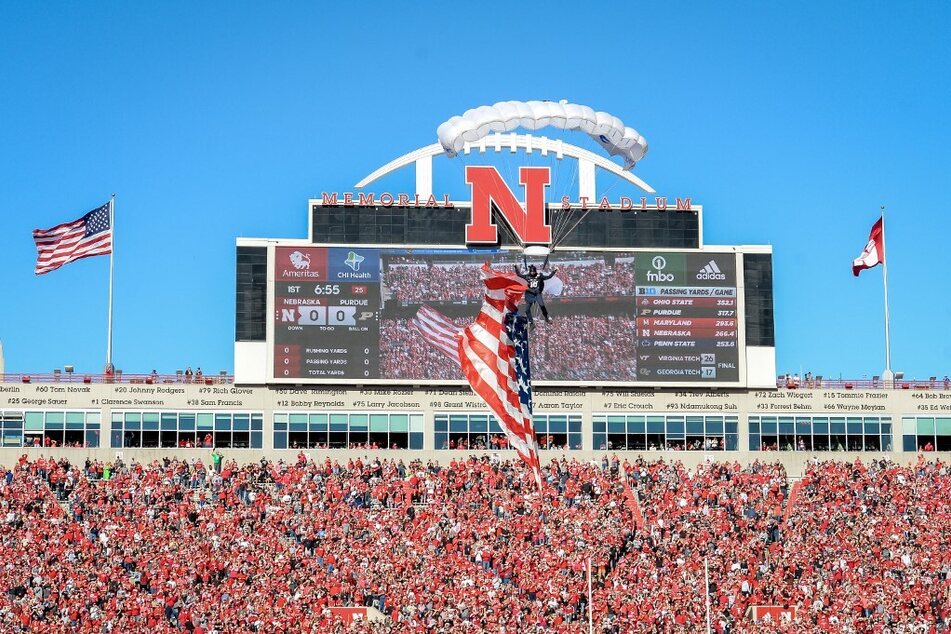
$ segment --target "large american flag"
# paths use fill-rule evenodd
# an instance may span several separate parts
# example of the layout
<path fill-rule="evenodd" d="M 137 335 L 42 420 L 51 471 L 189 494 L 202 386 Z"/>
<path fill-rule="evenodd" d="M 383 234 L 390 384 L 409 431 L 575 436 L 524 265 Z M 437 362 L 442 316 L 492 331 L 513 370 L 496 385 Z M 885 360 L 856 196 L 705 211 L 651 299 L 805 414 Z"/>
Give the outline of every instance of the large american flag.
<path fill-rule="evenodd" d="M 431 345 L 458 364 L 460 363 L 458 337 L 462 329 L 454 323 L 447 317 L 430 306 L 424 304 L 418 311 L 416 316 L 410 321 L 410 325 Z"/>
<path fill-rule="evenodd" d="M 511 445 L 520 457 L 532 470 L 540 491 L 542 486 L 540 464 L 532 417 L 530 372 L 525 318 L 517 316 L 517 305 L 526 288 L 521 279 L 514 275 L 493 270 L 487 264 L 482 267 L 482 277 L 485 287 L 484 303 L 474 323 L 462 330 L 459 336 L 459 357 L 463 373 L 472 388 L 486 403 L 497 418 Z"/>
<path fill-rule="evenodd" d="M 74 221 L 58 225 L 47 230 L 37 229 L 32 232 L 38 253 L 35 271 L 37 275 L 45 274 L 73 261 L 88 257 L 112 253 L 112 232 L 110 208 L 111 203 L 106 203 Z"/>

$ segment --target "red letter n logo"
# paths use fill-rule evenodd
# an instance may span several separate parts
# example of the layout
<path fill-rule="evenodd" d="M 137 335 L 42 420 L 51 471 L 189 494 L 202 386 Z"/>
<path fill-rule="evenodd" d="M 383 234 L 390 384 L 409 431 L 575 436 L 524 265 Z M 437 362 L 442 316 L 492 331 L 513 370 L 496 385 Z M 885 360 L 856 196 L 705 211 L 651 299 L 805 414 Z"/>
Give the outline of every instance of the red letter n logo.
<path fill-rule="evenodd" d="M 500 218 L 524 244 L 549 244 L 551 240 L 551 227 L 546 220 L 545 188 L 550 182 L 550 171 L 548 167 L 520 167 L 519 172 L 519 183 L 524 186 L 526 196 L 524 209 L 494 166 L 466 166 L 466 181 L 472 188 L 471 222 L 466 225 L 466 243 L 498 244 L 498 228 L 492 221 L 492 205 L 499 211 Z"/>

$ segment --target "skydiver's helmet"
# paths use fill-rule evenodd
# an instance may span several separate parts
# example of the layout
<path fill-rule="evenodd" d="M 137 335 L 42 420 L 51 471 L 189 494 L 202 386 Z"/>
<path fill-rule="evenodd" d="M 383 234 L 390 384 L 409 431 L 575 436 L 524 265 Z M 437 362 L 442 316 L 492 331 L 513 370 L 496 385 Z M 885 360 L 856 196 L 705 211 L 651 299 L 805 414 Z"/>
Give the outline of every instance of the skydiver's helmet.
<path fill-rule="evenodd" d="M 538 275 L 537 269 L 535 265 L 529 265 L 528 274 L 529 276 L 533 277 Z"/>

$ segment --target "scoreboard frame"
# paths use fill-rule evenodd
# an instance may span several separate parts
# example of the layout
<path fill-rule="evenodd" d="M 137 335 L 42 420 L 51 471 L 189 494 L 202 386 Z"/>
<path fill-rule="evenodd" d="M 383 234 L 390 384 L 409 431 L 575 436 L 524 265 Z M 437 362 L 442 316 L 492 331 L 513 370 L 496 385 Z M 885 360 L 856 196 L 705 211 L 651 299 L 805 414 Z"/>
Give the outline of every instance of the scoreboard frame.
<path fill-rule="evenodd" d="M 277 249 L 283 247 L 298 248 L 371 249 L 387 251 L 400 250 L 457 250 L 461 252 L 472 252 L 472 247 L 458 244 L 441 245 L 316 243 L 301 239 L 275 240 L 267 240 L 267 264 L 266 375 L 266 384 L 278 387 L 303 386 L 349 386 L 402 387 L 427 386 L 462 387 L 467 385 L 466 380 L 406 378 L 371 378 L 284 377 L 276 375 L 275 366 L 277 345 L 275 341 L 276 321 L 276 281 L 275 270 Z M 624 254 L 651 253 L 733 255 L 736 274 L 736 319 L 737 373 L 739 378 L 735 381 L 712 380 L 662 381 L 648 379 L 607 381 L 603 380 L 534 380 L 533 385 L 543 388 L 658 389 L 662 388 L 681 389 L 748 389 L 747 361 L 745 286 L 743 271 L 744 248 L 736 246 L 711 246 L 694 249 L 636 248 L 590 248 L 568 247 L 554 250 L 553 254 L 564 252 L 600 254 Z M 504 246 L 490 251 L 494 254 L 504 251 L 520 256 L 520 249 Z M 751 252 L 760 252 L 754 246 Z"/>

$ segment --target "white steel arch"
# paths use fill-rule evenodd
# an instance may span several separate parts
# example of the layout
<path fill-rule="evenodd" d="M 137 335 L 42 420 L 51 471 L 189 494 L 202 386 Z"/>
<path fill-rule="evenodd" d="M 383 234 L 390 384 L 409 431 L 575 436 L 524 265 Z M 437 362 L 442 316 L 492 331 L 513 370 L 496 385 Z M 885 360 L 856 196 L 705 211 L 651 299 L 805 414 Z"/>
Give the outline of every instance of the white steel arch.
<path fill-rule="evenodd" d="M 529 135 L 511 134 L 492 134 L 474 143 L 466 143 L 461 153 L 470 154 L 473 150 L 483 154 L 488 150 L 500 152 L 504 149 L 514 152 L 518 148 L 524 149 L 528 154 L 538 151 L 544 156 L 552 152 L 559 161 L 567 156 L 579 160 L 578 174 L 579 198 L 584 196 L 591 200 L 596 200 L 595 166 L 636 186 L 648 194 L 655 194 L 655 190 L 641 179 L 607 158 L 563 141 Z M 433 193 L 432 174 L 432 158 L 447 153 L 439 142 L 416 149 L 393 160 L 374 171 L 356 184 L 355 188 L 360 189 L 386 175 L 414 163 L 416 174 L 416 194 L 425 199 Z"/>

